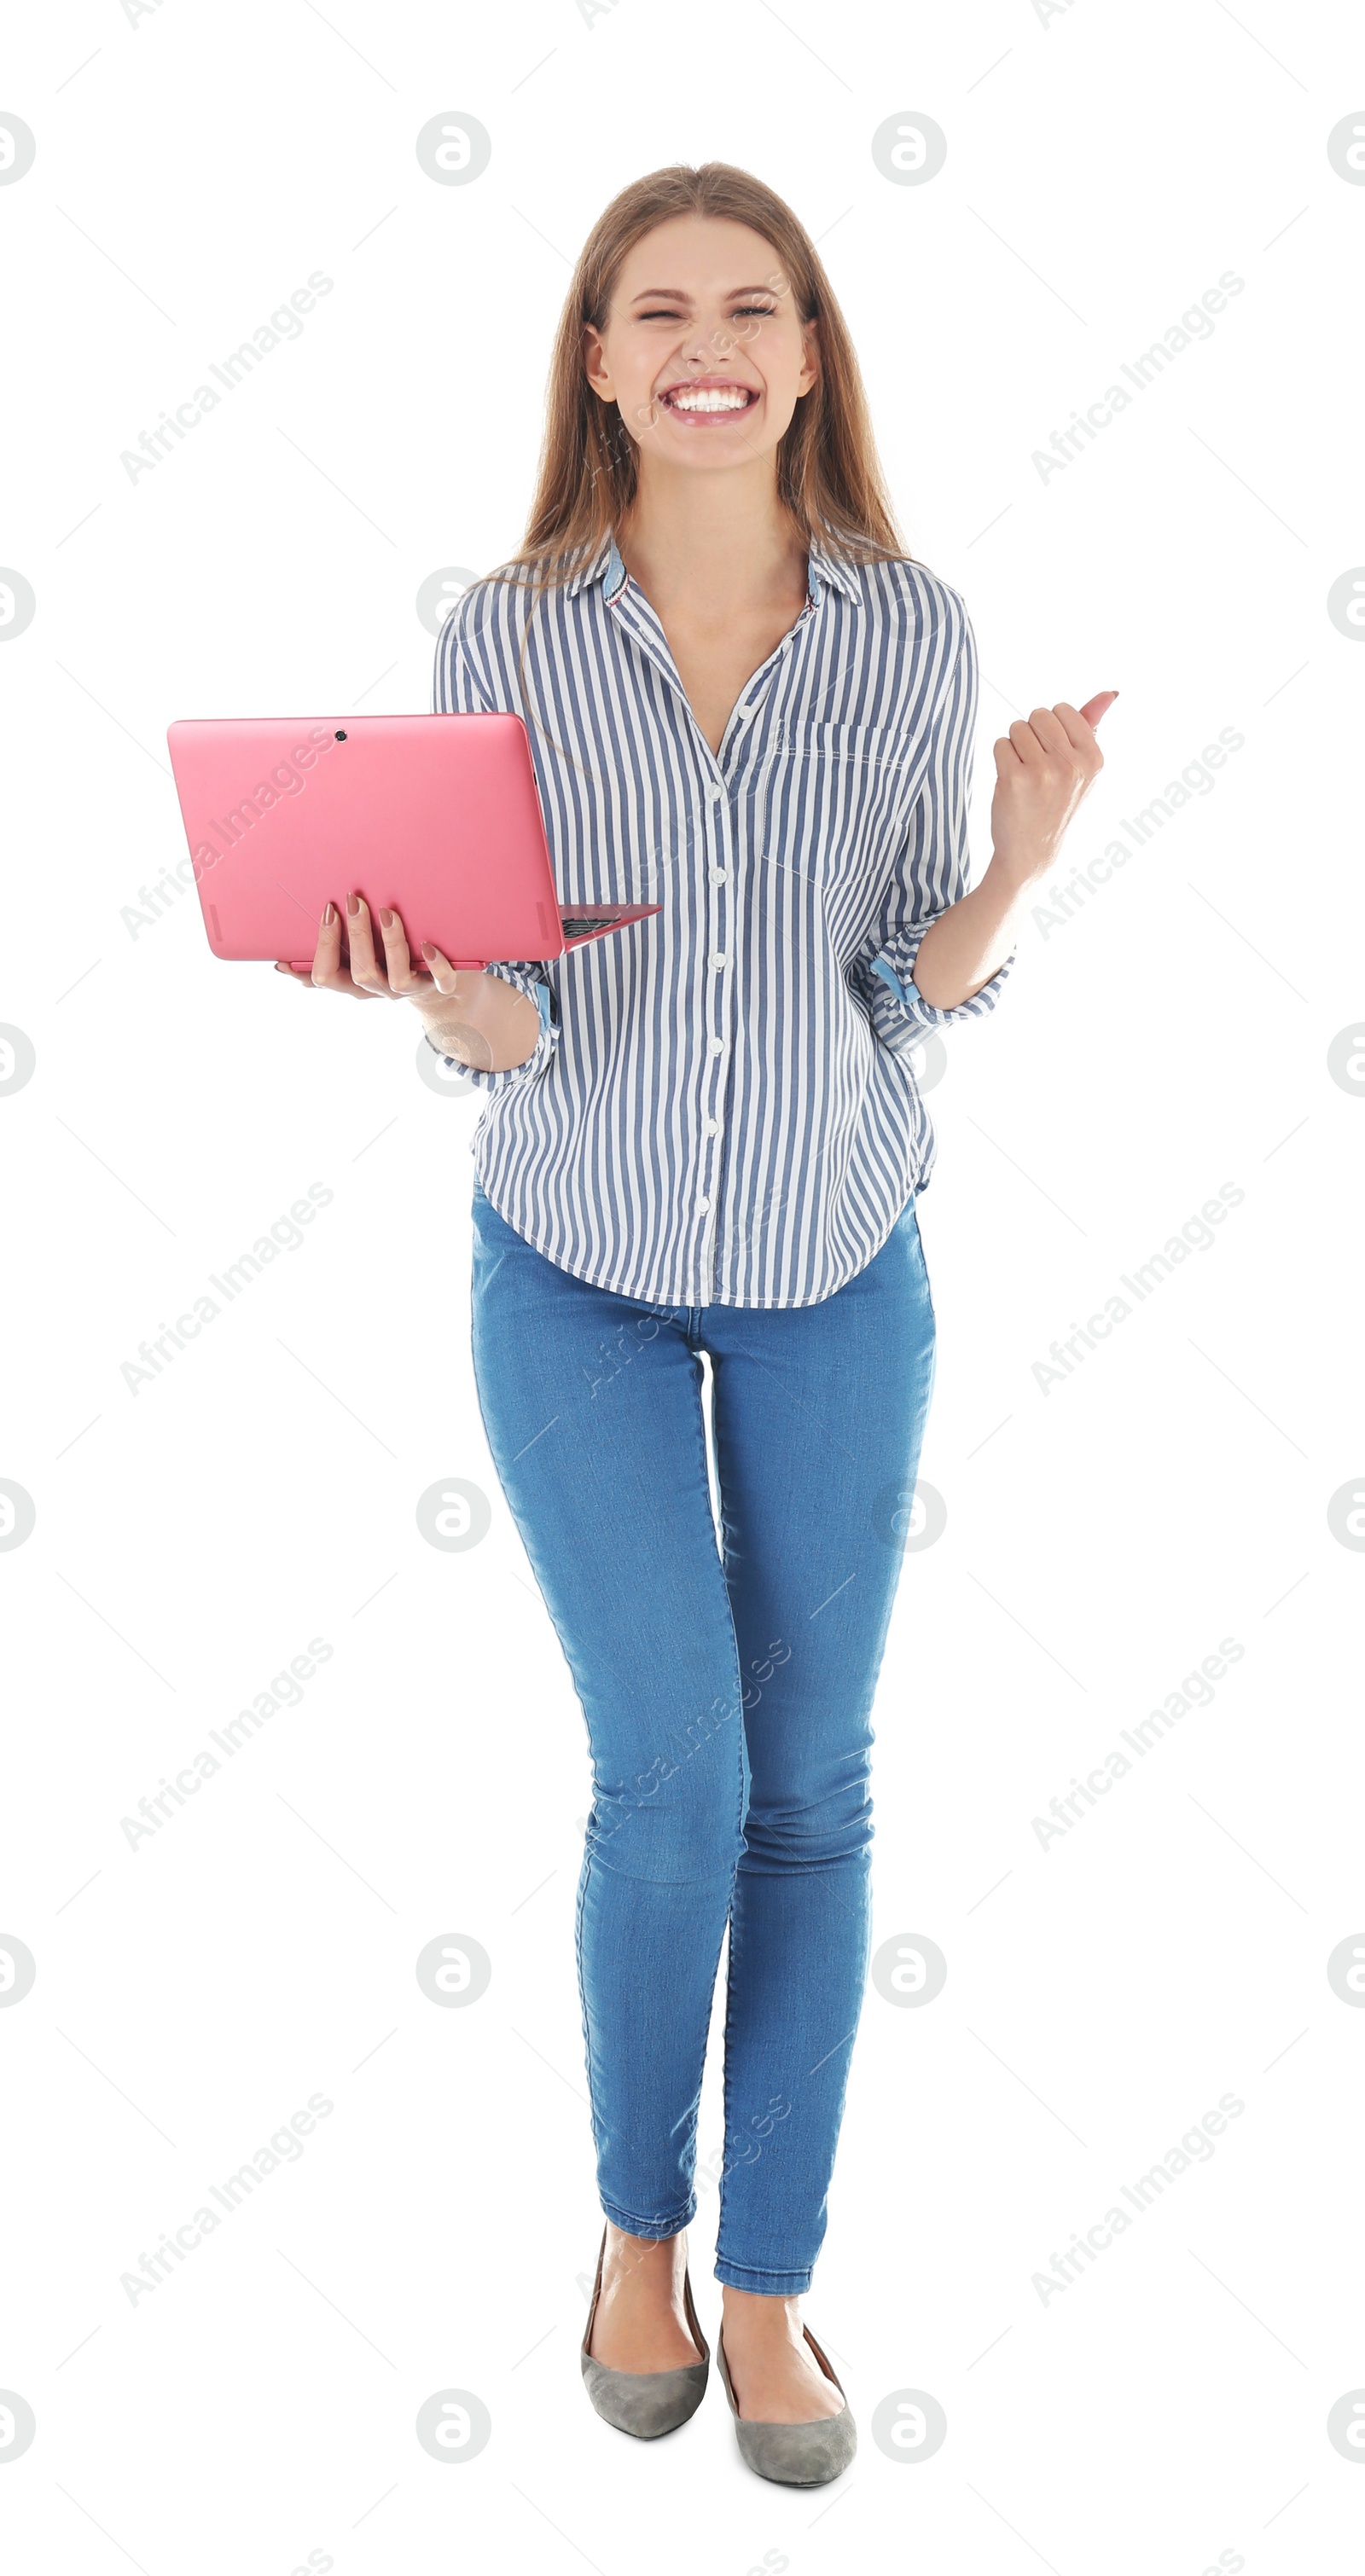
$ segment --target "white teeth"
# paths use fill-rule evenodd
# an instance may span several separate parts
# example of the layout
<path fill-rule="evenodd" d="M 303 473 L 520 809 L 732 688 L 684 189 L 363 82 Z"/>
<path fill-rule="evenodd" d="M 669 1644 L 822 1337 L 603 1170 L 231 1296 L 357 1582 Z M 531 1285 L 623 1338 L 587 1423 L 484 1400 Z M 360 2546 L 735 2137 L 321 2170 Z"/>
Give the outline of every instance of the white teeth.
<path fill-rule="evenodd" d="M 666 397 L 673 407 L 688 411 L 733 411 L 747 408 L 748 396 L 741 392 L 732 392 L 719 389 L 698 389 L 690 391 L 673 391 Z"/>

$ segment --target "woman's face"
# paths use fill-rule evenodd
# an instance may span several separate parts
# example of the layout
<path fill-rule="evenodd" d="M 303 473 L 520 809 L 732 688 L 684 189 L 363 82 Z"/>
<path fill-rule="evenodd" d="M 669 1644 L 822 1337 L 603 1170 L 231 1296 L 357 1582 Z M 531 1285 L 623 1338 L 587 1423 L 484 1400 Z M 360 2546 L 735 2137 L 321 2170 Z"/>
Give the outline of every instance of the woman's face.
<path fill-rule="evenodd" d="M 605 328 L 584 330 L 587 381 L 604 401 L 614 401 L 641 454 L 641 465 L 698 470 L 749 466 L 774 454 L 799 401 L 817 379 L 817 328 L 801 322 L 789 281 L 771 244 L 741 223 L 688 215 L 661 224 L 633 247 L 622 264 Z"/>

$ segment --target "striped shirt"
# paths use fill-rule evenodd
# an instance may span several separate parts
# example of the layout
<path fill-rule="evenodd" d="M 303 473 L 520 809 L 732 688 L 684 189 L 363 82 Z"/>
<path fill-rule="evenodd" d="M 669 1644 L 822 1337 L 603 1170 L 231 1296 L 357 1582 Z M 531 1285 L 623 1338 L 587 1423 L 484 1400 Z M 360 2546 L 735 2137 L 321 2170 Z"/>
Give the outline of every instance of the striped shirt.
<path fill-rule="evenodd" d="M 967 819 L 978 689 L 974 635 L 960 595 L 910 559 L 860 567 L 811 545 L 806 607 L 743 690 L 714 754 L 693 715 L 660 621 L 611 541 L 540 601 L 529 623 L 525 580 L 473 583 L 442 628 L 436 653 L 435 712 L 515 712 L 526 720 L 559 898 L 566 911 L 657 901 L 660 913 L 551 961 L 515 961 L 489 969 L 538 1002 L 542 1028 L 533 1055 L 512 1070 L 468 1074 L 489 1095 L 472 1142 L 477 1174 L 497 1213 L 550 1261 L 584 1281 L 653 1304 L 779 1308 L 823 1301 L 874 1258 L 910 1197 L 926 1187 L 936 1147 L 915 1071 L 928 1032 L 992 1009 L 1017 950 L 973 998 L 949 1010 L 925 1002 L 910 975 L 924 930 L 967 889 Z"/>

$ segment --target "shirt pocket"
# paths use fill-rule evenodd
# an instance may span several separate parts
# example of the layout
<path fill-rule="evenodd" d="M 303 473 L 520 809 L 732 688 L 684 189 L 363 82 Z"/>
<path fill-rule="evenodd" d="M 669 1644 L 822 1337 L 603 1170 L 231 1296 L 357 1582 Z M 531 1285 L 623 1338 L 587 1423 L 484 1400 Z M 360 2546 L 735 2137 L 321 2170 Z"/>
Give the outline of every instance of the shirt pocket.
<path fill-rule="evenodd" d="M 825 892 L 874 890 L 882 878 L 897 845 L 898 830 L 916 786 L 917 749 L 902 727 L 828 721 L 785 721 L 777 729 L 763 759 L 757 791 L 757 845 L 771 862 L 808 878 Z"/>

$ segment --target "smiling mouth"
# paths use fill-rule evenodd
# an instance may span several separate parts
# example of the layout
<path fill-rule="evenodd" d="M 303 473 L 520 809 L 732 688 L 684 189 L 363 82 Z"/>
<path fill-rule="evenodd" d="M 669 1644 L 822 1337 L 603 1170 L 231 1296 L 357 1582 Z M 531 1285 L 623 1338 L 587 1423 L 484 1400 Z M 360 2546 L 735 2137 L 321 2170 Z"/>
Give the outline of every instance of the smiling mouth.
<path fill-rule="evenodd" d="M 659 398 L 662 406 L 683 418 L 696 419 L 741 416 L 759 400 L 757 392 L 742 385 L 704 386 L 682 384 L 666 389 Z"/>

